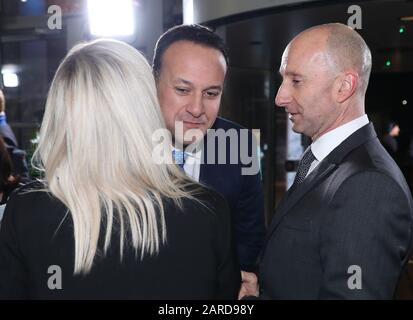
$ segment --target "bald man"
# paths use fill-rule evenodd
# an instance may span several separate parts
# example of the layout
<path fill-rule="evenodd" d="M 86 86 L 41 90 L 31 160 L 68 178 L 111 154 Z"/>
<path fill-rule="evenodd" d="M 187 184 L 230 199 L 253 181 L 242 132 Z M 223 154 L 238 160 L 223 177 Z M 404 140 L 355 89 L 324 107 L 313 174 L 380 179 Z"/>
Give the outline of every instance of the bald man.
<path fill-rule="evenodd" d="M 371 53 L 363 39 L 353 30 L 342 24 L 327 24 L 308 29 L 300 34 L 286 47 L 281 61 L 280 72 L 283 79 L 275 100 L 277 106 L 285 108 L 294 131 L 311 137 L 312 143 L 305 152 L 300 162 L 295 181 L 281 202 L 271 223 L 261 262 L 259 280 L 261 297 L 273 299 L 391 299 L 403 267 L 406 263 L 411 246 L 413 211 L 412 198 L 405 180 L 398 167 L 379 142 L 376 133 L 365 112 L 365 96 L 371 68 Z"/>

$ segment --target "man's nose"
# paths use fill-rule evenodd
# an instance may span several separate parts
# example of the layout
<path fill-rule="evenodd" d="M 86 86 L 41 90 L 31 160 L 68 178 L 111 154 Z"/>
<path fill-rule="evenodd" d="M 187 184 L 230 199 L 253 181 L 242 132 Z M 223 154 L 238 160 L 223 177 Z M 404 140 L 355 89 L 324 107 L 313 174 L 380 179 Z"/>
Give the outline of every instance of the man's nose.
<path fill-rule="evenodd" d="M 277 94 L 275 98 L 275 102 L 276 106 L 281 107 L 286 107 L 291 102 L 292 98 L 291 99 L 291 94 L 288 89 L 284 83 L 282 83 L 279 88 Z"/>
<path fill-rule="evenodd" d="M 202 93 L 200 94 L 195 94 L 193 97 L 193 98 L 187 106 L 186 110 L 193 116 L 196 117 L 200 117 L 204 112 L 204 104 L 203 97 Z"/>

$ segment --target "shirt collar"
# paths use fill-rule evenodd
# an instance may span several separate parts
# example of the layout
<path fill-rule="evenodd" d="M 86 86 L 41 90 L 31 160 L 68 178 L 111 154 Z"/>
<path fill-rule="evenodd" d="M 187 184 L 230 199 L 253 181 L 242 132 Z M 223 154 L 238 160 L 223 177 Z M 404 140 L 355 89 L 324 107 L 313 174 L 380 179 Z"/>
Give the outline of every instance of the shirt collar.
<path fill-rule="evenodd" d="M 183 150 L 187 156 L 194 158 L 198 158 L 197 159 L 201 157 L 202 150 L 200 148 L 196 148 L 192 151 L 197 151 L 195 152 L 191 152 L 185 149 Z M 182 149 L 176 148 L 172 144 L 171 151 L 177 150 L 181 150 L 182 152 Z"/>
<path fill-rule="evenodd" d="M 368 124 L 369 122 L 368 116 L 365 113 L 364 115 L 351 121 L 332 130 L 323 135 L 311 144 L 311 149 L 316 159 L 320 162 L 326 157 L 338 146 L 353 133 L 362 127 Z"/>

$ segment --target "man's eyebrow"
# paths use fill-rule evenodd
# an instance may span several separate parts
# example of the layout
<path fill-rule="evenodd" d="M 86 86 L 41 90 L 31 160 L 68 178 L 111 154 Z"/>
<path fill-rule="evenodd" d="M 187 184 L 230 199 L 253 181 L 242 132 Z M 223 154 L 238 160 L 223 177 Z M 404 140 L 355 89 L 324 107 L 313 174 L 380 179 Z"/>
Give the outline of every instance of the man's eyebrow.
<path fill-rule="evenodd" d="M 193 83 L 190 81 L 179 77 L 172 83 L 182 83 L 189 86 L 193 86 Z M 208 87 L 204 89 L 203 90 L 203 91 L 208 90 L 217 90 L 221 91 L 223 90 L 223 86 L 221 85 L 213 85 Z"/>
<path fill-rule="evenodd" d="M 192 82 L 188 80 L 186 80 L 182 78 L 178 77 L 174 82 L 181 82 L 187 85 L 192 85 Z"/>
<path fill-rule="evenodd" d="M 300 74 L 292 71 L 286 71 L 285 74 L 286 76 L 295 77 L 304 77 Z"/>
<path fill-rule="evenodd" d="M 222 86 L 220 85 L 215 85 L 211 86 L 205 89 L 206 90 L 212 90 L 210 89 L 215 90 L 222 90 Z"/>
<path fill-rule="evenodd" d="M 178 83 L 182 83 L 191 86 L 193 86 L 193 83 L 190 81 L 179 77 L 173 82 Z M 222 91 L 223 89 L 222 85 L 214 85 L 210 86 L 203 90 L 218 90 Z"/>

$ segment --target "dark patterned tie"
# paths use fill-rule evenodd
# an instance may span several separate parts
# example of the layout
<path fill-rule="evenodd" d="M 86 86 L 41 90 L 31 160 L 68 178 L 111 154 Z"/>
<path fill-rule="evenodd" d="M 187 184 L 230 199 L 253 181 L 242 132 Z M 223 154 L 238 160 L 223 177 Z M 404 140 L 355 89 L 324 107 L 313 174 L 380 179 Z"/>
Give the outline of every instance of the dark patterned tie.
<path fill-rule="evenodd" d="M 304 154 L 302 158 L 299 163 L 297 171 L 293 185 L 299 184 L 303 182 L 308 172 L 313 161 L 317 159 L 315 157 L 312 152 L 311 147 L 309 147 Z"/>

